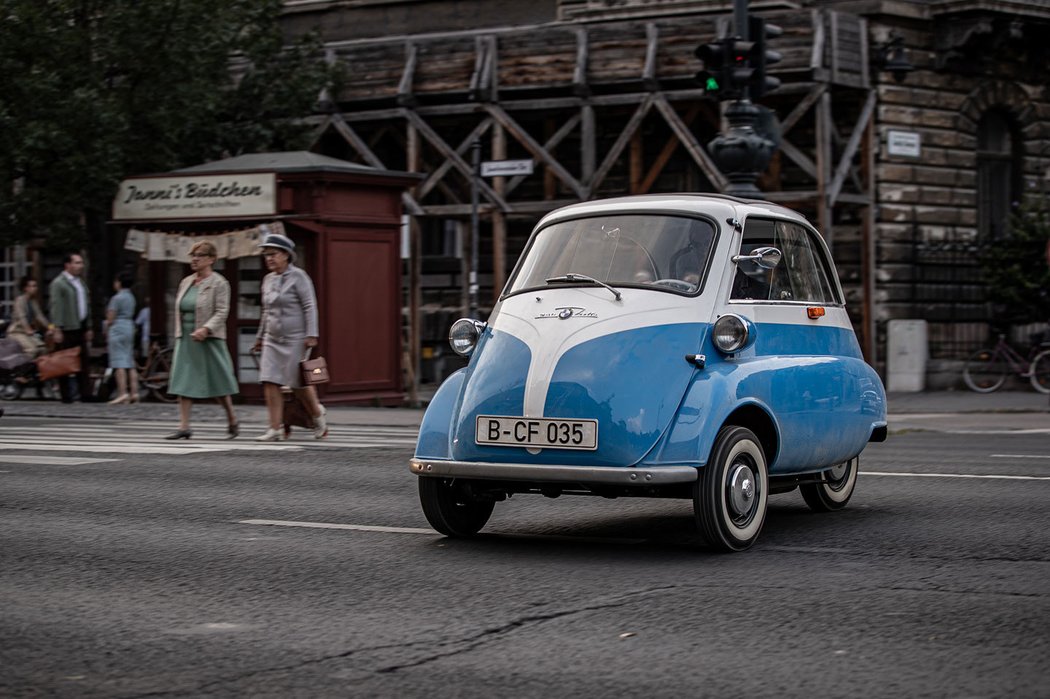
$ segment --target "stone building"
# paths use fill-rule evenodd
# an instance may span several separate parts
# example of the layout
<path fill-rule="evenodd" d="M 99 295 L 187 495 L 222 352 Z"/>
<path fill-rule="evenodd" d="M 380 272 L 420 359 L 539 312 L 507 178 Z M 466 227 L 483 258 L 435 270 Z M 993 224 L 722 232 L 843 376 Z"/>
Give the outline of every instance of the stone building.
<path fill-rule="evenodd" d="M 482 314 L 498 293 L 532 226 L 545 212 L 570 202 L 629 193 L 723 190 L 727 180 L 704 148 L 721 128 L 720 106 L 696 84 L 696 46 L 731 31 L 731 2 L 677 0 L 286 0 L 283 21 L 289 34 L 318 30 L 327 47 L 327 58 L 346 67 L 347 82 L 313 119 L 318 125 L 314 151 L 387 169 L 421 172 L 425 180 L 404 198 L 408 220 L 406 334 L 424 378 L 440 379 L 446 327 L 465 311 L 472 212 L 478 212 Z M 866 357 L 885 372 L 888 321 L 918 317 L 928 321 L 931 386 L 954 382 L 959 360 L 988 340 L 992 315 L 981 279 L 978 249 L 1004 235 L 1011 212 L 1025 196 L 1044 193 L 1050 162 L 1050 104 L 1046 33 L 1050 23 L 1050 1 L 862 0 L 852 1 L 752 2 L 749 11 L 784 29 L 769 45 L 784 56 L 770 71 L 783 85 L 763 98 L 763 131 L 779 148 L 758 183 L 766 198 L 804 211 L 830 241 Z M 530 160 L 533 173 L 474 180 L 471 175 L 476 142 L 479 160 Z"/>

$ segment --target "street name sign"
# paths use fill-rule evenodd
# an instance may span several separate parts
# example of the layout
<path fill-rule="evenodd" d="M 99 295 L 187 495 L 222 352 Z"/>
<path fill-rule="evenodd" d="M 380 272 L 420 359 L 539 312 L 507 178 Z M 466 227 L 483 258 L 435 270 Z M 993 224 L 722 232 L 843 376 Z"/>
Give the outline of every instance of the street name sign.
<path fill-rule="evenodd" d="M 481 163 L 481 176 L 486 177 L 509 176 L 524 175 L 532 175 L 534 166 L 532 159 L 523 159 L 520 160 L 485 161 Z"/>

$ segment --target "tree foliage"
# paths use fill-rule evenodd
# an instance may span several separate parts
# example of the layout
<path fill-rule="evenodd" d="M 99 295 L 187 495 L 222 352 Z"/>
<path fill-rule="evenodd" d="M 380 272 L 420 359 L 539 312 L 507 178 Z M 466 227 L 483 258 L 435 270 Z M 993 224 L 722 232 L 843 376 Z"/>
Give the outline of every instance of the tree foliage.
<path fill-rule="evenodd" d="M 985 280 L 988 286 L 988 300 L 993 304 L 998 318 L 1005 323 L 1020 323 L 1043 322 L 1050 319 L 1050 261 L 1047 256 L 1050 243 L 1050 213 L 1047 209 L 1047 200 L 1029 202 L 1013 217 L 1008 234 L 984 247 L 981 257 Z"/>
<path fill-rule="evenodd" d="M 86 219 L 106 219 L 118 182 L 128 175 L 161 172 L 241 153 L 302 148 L 306 129 L 297 119 L 314 111 L 319 93 L 337 77 L 323 59 L 318 39 L 311 36 L 287 43 L 278 26 L 281 0 L 0 0 L 0 171 L 0 243 L 42 236 L 58 246 L 83 241 Z"/>

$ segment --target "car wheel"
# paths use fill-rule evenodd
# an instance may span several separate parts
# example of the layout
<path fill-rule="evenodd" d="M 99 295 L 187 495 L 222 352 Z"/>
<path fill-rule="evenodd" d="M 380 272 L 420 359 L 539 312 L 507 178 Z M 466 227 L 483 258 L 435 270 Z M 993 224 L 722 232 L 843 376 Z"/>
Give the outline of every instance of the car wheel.
<path fill-rule="evenodd" d="M 765 520 L 768 494 L 768 480 L 766 458 L 759 439 L 748 429 L 737 426 L 728 426 L 721 429 L 715 441 L 709 461 L 702 469 L 694 488 L 694 512 L 699 532 L 711 547 L 724 552 L 742 551 L 750 547 L 758 537 Z"/>
<path fill-rule="evenodd" d="M 419 477 L 418 490 L 423 512 L 431 526 L 437 531 L 449 537 L 470 537 L 477 533 L 487 522 L 494 508 L 494 501 L 481 501 L 474 498 L 463 482 L 450 479 L 430 477 Z"/>
<path fill-rule="evenodd" d="M 799 487 L 806 504 L 815 512 L 829 512 L 839 510 L 845 507 L 854 491 L 858 473 L 859 457 L 855 457 L 823 472 L 823 479 L 821 483 L 804 484 Z"/>

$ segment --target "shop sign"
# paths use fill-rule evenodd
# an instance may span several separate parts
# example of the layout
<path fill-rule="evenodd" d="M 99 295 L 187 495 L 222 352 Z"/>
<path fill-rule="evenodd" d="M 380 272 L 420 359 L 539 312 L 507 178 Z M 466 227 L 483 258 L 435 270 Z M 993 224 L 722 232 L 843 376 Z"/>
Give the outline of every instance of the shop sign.
<path fill-rule="evenodd" d="M 274 173 L 252 173 L 248 174 L 135 178 L 125 180 L 121 183 L 113 204 L 113 220 L 170 219 L 244 217 L 272 215 L 276 213 L 276 177 Z"/>

